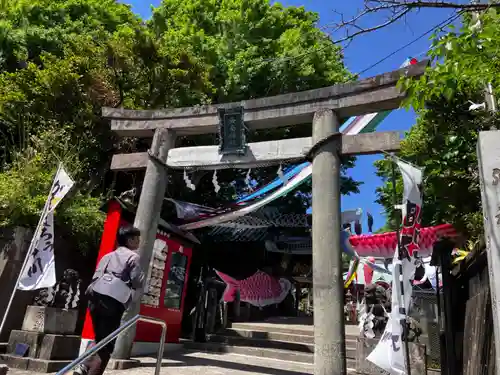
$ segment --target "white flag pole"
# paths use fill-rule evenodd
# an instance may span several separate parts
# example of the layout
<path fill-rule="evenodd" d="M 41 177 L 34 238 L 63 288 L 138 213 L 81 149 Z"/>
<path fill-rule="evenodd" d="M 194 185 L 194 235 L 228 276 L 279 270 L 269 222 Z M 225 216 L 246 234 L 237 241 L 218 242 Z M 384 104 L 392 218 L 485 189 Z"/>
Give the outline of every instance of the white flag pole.
<path fill-rule="evenodd" d="M 55 175 L 49 192 L 49 196 L 46 201 L 35 232 L 32 238 L 29 248 L 18 276 L 2 319 L 0 326 L 0 336 L 3 331 L 4 326 L 6 322 L 9 312 L 17 291 L 17 288 L 22 277 L 27 264 L 29 260 L 31 254 L 38 240 L 40 232 L 47 214 L 48 209 L 50 202 L 50 193 L 52 192 L 57 176 L 63 167 L 60 163 L 58 169 Z"/>

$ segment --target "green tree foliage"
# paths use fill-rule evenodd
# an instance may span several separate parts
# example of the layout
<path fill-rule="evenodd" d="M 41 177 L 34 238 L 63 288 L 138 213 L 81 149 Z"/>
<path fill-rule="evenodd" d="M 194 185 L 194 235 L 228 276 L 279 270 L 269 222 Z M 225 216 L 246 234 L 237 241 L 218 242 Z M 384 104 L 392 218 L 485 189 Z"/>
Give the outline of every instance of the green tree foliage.
<path fill-rule="evenodd" d="M 102 227 L 102 218 L 98 210 L 100 201 L 93 197 L 107 167 L 109 155 L 116 143 L 109 131 L 109 125 L 100 118 L 100 105 L 112 105 L 115 100 L 110 73 L 105 63 L 107 59 L 107 43 L 124 28 L 141 24 L 127 6 L 119 5 L 113 0 L 72 1 L 50 0 L 18 0 L 10 2 L 1 9 L 0 20 L 0 117 L 2 172 L 0 176 L 0 224 L 33 225 L 43 205 L 59 160 L 64 161 L 67 168 L 78 182 L 78 191 L 73 193 L 73 199 L 61 207 L 58 223 L 69 232 L 78 237 L 82 247 L 95 245 L 98 228 Z"/>
<path fill-rule="evenodd" d="M 15 0 L 1 3 L 0 18 L 0 225 L 35 225 L 58 163 L 62 161 L 77 182 L 77 188 L 62 204 L 57 217 L 60 227 L 79 238 L 82 248 L 94 246 L 103 222 L 98 210 L 103 194 L 109 190 L 113 178 L 107 171 L 112 153 L 145 150 L 148 142 L 132 139 L 119 140 L 109 131 L 109 123 L 101 118 L 102 106 L 134 108 L 169 108 L 235 101 L 326 86 L 354 78 L 343 66 L 341 49 L 316 27 L 318 15 L 300 8 L 271 4 L 266 0 L 191 0 L 180 2 L 165 0 L 153 13 L 151 20 L 145 22 L 131 12 L 130 8 L 113 0 Z M 169 194 L 211 205 L 232 199 L 242 188 L 238 181 L 247 171 L 221 171 L 219 178 L 224 191 L 216 197 L 211 184 L 211 176 L 202 173 L 197 191 L 190 193 L 184 184 L 180 173 L 171 173 Z M 301 128 L 254 132 L 248 136 L 252 141 L 309 135 L 311 126 L 307 124 Z M 299 211 L 308 205 L 307 189 L 289 199 Z M 259 182 L 275 178 L 275 168 L 255 170 L 253 176 Z M 179 145 L 215 143 L 213 137 L 204 136 L 191 139 L 179 139 Z M 344 175 L 344 193 L 356 191 L 358 183 Z M 344 170 L 353 165 L 354 159 L 345 159 Z M 132 180 L 118 176 L 124 188 Z"/>
<path fill-rule="evenodd" d="M 209 98 L 212 103 L 235 101 L 315 88 L 344 81 L 350 77 L 342 62 L 340 47 L 333 45 L 328 36 L 317 28 L 318 17 L 316 13 L 306 11 L 303 7 L 284 7 L 278 3 L 272 5 L 266 0 L 191 0 L 180 3 L 174 0 L 164 0 L 154 12 L 150 25 L 151 29 L 170 53 L 177 53 L 178 47 L 187 48 L 208 67 L 212 88 Z"/>
<path fill-rule="evenodd" d="M 328 36 L 317 28 L 318 15 L 301 7 L 284 7 L 278 3 L 271 4 L 266 0 L 191 0 L 180 3 L 173 0 L 164 0 L 154 12 L 151 20 L 148 24 L 161 46 L 172 56 L 179 50 L 188 50 L 197 62 L 205 66 L 211 85 L 210 90 L 205 92 L 207 102 L 214 104 L 268 96 L 322 87 L 349 80 L 354 77 L 343 67 L 341 49 L 332 43 Z M 211 183 L 211 174 L 200 179 L 198 187 L 194 193 L 185 188 L 180 173 L 171 177 L 171 185 L 181 187 L 175 194 L 183 199 L 212 205 L 233 199 L 244 188 L 241 184 L 231 185 L 234 178 L 242 182 L 247 171 L 241 170 L 219 171 L 218 177 L 224 190 L 223 194 L 215 195 Z M 310 123 L 301 127 L 256 131 L 249 134 L 249 141 L 257 141 L 308 136 L 311 131 Z M 280 210 L 303 212 L 310 204 L 310 187 L 305 184 L 295 196 L 290 195 L 278 203 Z M 266 168 L 252 170 L 252 177 L 261 183 L 276 178 L 277 167 Z M 212 137 L 205 136 L 181 141 L 182 145 L 211 144 L 217 141 Z M 359 184 L 343 173 L 343 193 L 356 192 Z M 346 158 L 343 171 L 353 166 L 354 159 Z"/>
<path fill-rule="evenodd" d="M 494 92 L 499 88 L 499 79 L 500 63 L 499 59 L 500 37 L 500 15 L 493 9 L 483 13 L 478 20 L 470 19 L 467 15 L 463 20 L 464 27 L 457 32 L 452 26 L 449 32 L 443 35 L 434 35 L 429 55 L 436 63 L 432 69 L 428 69 L 426 74 L 417 80 L 409 80 L 403 83 L 403 87 L 407 89 L 410 95 L 408 104 L 412 105 L 417 109 L 423 109 L 428 101 L 433 99 L 450 100 L 458 93 L 468 94 L 481 92 L 488 83 L 493 84 Z M 466 102 L 475 98 L 482 100 L 477 97 L 467 98 Z"/>
<path fill-rule="evenodd" d="M 464 27 L 458 32 L 452 29 L 444 35 L 435 35 L 430 53 L 435 63 L 420 79 L 403 81 L 401 86 L 409 92 L 408 105 L 412 105 L 417 110 L 418 120 L 403 142 L 400 157 L 417 165 L 425 168 L 423 189 L 424 195 L 423 226 L 450 223 L 466 234 L 475 237 L 482 235 L 482 217 L 476 149 L 478 132 L 500 124 L 500 118 L 485 111 L 469 111 L 471 103 L 480 103 L 484 101 L 483 92 L 484 86 L 490 81 L 498 93 L 500 31 L 500 18 L 495 11 L 489 11 L 481 16 L 480 26 L 476 21 L 464 18 Z M 396 214 L 393 208 L 394 204 L 390 161 L 387 159 L 377 162 L 378 173 L 386 182 L 378 191 L 378 202 L 384 206 L 388 215 L 387 228 L 395 229 Z M 402 179 L 398 176 L 396 187 L 398 203 L 402 195 Z"/>

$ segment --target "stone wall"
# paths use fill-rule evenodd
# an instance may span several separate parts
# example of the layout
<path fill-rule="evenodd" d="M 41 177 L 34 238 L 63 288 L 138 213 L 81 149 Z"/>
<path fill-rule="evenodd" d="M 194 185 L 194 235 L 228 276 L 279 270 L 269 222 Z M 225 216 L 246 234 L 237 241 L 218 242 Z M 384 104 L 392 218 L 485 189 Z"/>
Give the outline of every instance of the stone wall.
<path fill-rule="evenodd" d="M 18 227 L 16 228 L 0 228 L 0 286 L 0 320 L 4 313 L 30 244 L 32 236 L 32 231 L 25 228 Z M 85 315 L 86 301 L 83 294 L 90 281 L 95 267 L 98 249 L 88 254 L 84 255 L 73 245 L 73 241 L 69 238 L 58 236 L 56 227 L 56 234 L 55 251 L 57 280 L 65 270 L 71 268 L 78 271 L 82 280 L 81 289 L 81 298 L 78 323 L 76 330 L 77 335 L 81 332 Z M 0 335 L 0 342 L 7 342 L 12 329 L 21 329 L 25 312 L 28 305 L 33 303 L 34 298 L 39 291 L 31 292 L 18 291 L 15 298 L 3 331 Z"/>
<path fill-rule="evenodd" d="M 64 235 L 64 232 L 55 228 L 56 237 L 55 250 L 56 268 L 57 280 L 59 280 L 65 270 L 69 268 L 77 271 L 82 281 L 80 290 L 79 317 L 75 333 L 79 335 L 82 331 L 86 312 L 87 300 L 84 294 L 86 289 L 90 282 L 96 266 L 97 257 L 99 248 L 97 247 L 87 254 L 82 254 L 80 250 L 75 245 L 75 241 L 68 235 Z"/>
<path fill-rule="evenodd" d="M 6 308 L 11 295 L 31 241 L 32 233 L 29 229 L 20 227 L 16 228 L 0 228 L 0 286 L 0 317 L 3 317 Z M 33 299 L 35 292 L 28 292 L 18 291 L 14 300 L 3 331 L 0 335 L 0 342 L 7 342 L 11 330 L 21 328 L 23 321 L 25 311 L 27 306 Z"/>

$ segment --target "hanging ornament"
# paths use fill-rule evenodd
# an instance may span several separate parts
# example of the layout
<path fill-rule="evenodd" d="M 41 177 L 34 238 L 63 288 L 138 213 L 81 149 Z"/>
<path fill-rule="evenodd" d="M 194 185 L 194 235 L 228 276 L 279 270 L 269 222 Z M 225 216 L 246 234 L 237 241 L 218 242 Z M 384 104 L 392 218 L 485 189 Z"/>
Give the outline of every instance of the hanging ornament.
<path fill-rule="evenodd" d="M 414 65 L 418 63 L 418 60 L 415 58 L 411 57 L 410 56 L 408 65 Z"/>
<path fill-rule="evenodd" d="M 362 226 L 360 221 L 358 220 L 356 220 L 354 224 L 354 230 L 357 235 L 361 235 L 362 233 Z"/>
<path fill-rule="evenodd" d="M 280 165 L 279 170 L 278 168 L 277 174 L 280 179 L 283 183 L 285 186 L 288 182 L 288 181 L 284 174 L 282 169 L 282 165 Z"/>
<path fill-rule="evenodd" d="M 54 287 L 50 287 L 48 288 L 47 289 L 47 297 L 46 301 L 49 307 L 51 305 L 54 300 L 55 296 L 55 291 Z"/>
<path fill-rule="evenodd" d="M 185 182 L 187 187 L 190 189 L 194 191 L 196 188 L 196 187 L 192 182 L 189 177 L 186 170 L 184 170 L 184 174 L 183 178 Z"/>
<path fill-rule="evenodd" d="M 480 29 L 481 29 L 481 22 L 479 18 L 476 23 L 470 26 L 470 30 L 472 31 L 476 31 Z"/>
<path fill-rule="evenodd" d="M 60 289 L 60 285 L 58 282 L 53 290 L 52 294 L 52 298 L 49 306 L 53 306 L 56 302 L 56 299 L 59 293 Z"/>
<path fill-rule="evenodd" d="M 373 329 L 374 327 L 374 321 L 373 321 L 375 317 L 372 313 L 370 313 L 366 323 L 365 326 L 365 336 L 370 339 L 371 339 L 375 338 L 375 334 Z"/>
<path fill-rule="evenodd" d="M 370 212 L 367 213 L 368 219 L 368 229 L 369 233 L 372 233 L 373 231 L 374 219 Z"/>
<path fill-rule="evenodd" d="M 359 328 L 361 333 L 364 337 L 373 338 L 375 337 L 375 334 L 373 330 L 374 326 L 374 322 L 373 321 L 375 317 L 372 312 L 373 308 L 373 307 L 367 312 L 365 311 L 360 315 L 358 328 Z"/>
<path fill-rule="evenodd" d="M 245 181 L 244 179 L 246 185 L 249 190 L 253 190 L 251 184 L 251 170 L 250 168 L 247 172 L 245 179 Z"/>
<path fill-rule="evenodd" d="M 365 326 L 368 314 L 365 309 L 365 307 L 363 304 L 363 310 L 362 308 L 359 312 L 358 310 L 358 318 L 359 322 L 358 324 L 359 332 L 362 334 L 364 334 L 364 326 Z"/>
<path fill-rule="evenodd" d="M 217 179 L 217 172 L 215 169 L 212 180 L 214 186 L 214 190 L 217 194 L 219 192 L 221 187 L 220 186 Z"/>
<path fill-rule="evenodd" d="M 479 104 L 473 102 L 469 100 L 468 101 L 471 105 L 469 107 L 469 111 L 473 111 L 481 109 L 484 110 L 486 109 L 486 104 L 484 102 Z"/>
<path fill-rule="evenodd" d="M 67 310 L 69 309 L 73 295 L 73 289 L 70 283 L 69 288 L 66 297 L 66 299 L 64 309 Z"/>
<path fill-rule="evenodd" d="M 79 299 L 80 293 L 80 286 L 81 280 L 78 280 L 75 290 L 74 296 L 72 301 L 71 308 L 73 308 L 74 309 L 78 307 L 79 302 L 80 298 Z"/>

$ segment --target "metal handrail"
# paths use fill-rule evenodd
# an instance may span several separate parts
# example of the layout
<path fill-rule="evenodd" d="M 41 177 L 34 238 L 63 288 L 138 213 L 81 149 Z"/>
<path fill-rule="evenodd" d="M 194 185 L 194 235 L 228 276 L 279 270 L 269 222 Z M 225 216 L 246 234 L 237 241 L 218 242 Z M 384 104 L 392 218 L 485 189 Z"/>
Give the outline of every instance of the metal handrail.
<path fill-rule="evenodd" d="M 132 327 L 134 325 L 139 321 L 143 321 L 148 323 L 157 324 L 162 327 L 162 331 L 159 346 L 157 360 L 156 362 L 155 375 L 160 375 L 162 361 L 164 349 L 164 345 L 166 336 L 167 325 L 164 321 L 157 318 L 143 316 L 141 315 L 137 315 L 126 322 L 117 329 L 91 348 L 89 349 L 76 359 L 55 374 L 58 375 L 63 375 L 70 371 L 71 369 L 80 364 L 86 359 L 98 351 L 114 339 L 121 333 Z"/>

